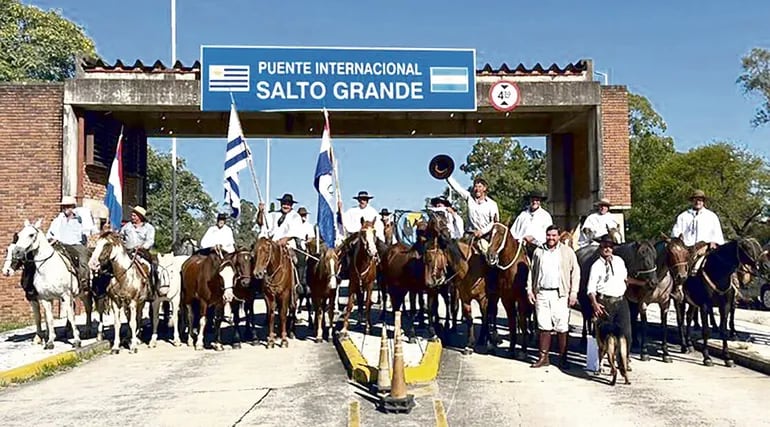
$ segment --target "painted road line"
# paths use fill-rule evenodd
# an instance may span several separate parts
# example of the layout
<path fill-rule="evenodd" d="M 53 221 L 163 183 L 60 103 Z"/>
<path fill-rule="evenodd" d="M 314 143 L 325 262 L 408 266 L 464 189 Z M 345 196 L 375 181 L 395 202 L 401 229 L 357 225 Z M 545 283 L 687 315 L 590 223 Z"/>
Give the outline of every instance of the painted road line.
<path fill-rule="evenodd" d="M 434 400 L 433 403 L 434 411 L 436 422 L 436 427 L 448 427 L 448 423 L 443 404 L 441 400 Z"/>
<path fill-rule="evenodd" d="M 348 427 L 360 427 L 360 406 L 358 401 L 352 401 L 349 403 L 348 420 Z"/>
<path fill-rule="evenodd" d="M 50 356 L 22 366 L 11 369 L 6 371 L 0 372 L 0 385 L 6 385 L 12 383 L 23 382 L 49 371 L 54 371 L 61 367 L 76 363 L 95 354 L 110 348 L 110 344 L 107 340 L 93 343 L 81 348 L 67 351 Z"/>

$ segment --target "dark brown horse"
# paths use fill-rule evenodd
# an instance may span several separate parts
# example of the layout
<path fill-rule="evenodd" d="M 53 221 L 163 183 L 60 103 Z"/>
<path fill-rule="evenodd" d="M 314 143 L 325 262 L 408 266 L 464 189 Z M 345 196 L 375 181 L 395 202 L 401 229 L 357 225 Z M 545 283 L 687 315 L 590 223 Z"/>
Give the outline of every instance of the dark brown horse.
<path fill-rule="evenodd" d="M 226 290 L 233 290 L 234 269 L 232 261 L 223 258 L 218 254 L 213 252 L 207 255 L 194 254 L 182 264 L 181 273 L 182 286 L 181 293 L 181 303 L 185 308 L 187 316 L 188 336 L 188 346 L 192 346 L 197 350 L 203 350 L 206 322 L 209 308 L 214 308 L 214 319 L 215 339 L 211 347 L 220 352 L 223 348 L 221 342 L 221 323 L 224 312 L 225 296 Z M 197 332 L 197 342 L 193 342 L 193 322 L 194 318 L 193 305 L 197 301 L 199 305 L 198 315 L 200 316 L 199 325 Z"/>
<path fill-rule="evenodd" d="M 415 337 L 414 325 L 416 316 L 417 295 L 426 290 L 423 262 L 418 253 L 405 244 L 399 243 L 390 247 L 380 263 L 384 285 L 391 299 L 393 312 L 400 311 L 402 306 L 405 305 L 406 295 L 410 294 L 411 307 L 410 314 L 410 321 L 403 322 L 404 327 L 411 340 Z"/>
<path fill-rule="evenodd" d="M 425 270 L 424 274 L 428 297 L 429 315 L 429 333 L 431 340 L 436 338 L 436 331 L 440 324 L 438 312 L 438 294 L 442 296 L 445 302 L 445 315 L 444 330 L 448 339 L 448 334 L 456 330 L 458 318 L 457 314 L 458 310 L 459 295 L 453 281 L 456 276 L 449 268 L 449 260 L 447 254 L 441 249 L 437 238 L 433 238 L 431 246 L 426 247 L 423 263 Z"/>
<path fill-rule="evenodd" d="M 287 328 L 287 317 L 291 308 L 293 314 L 292 290 L 294 281 L 294 274 L 289 249 L 268 238 L 262 237 L 257 240 L 254 249 L 254 277 L 263 281 L 263 292 L 266 305 L 267 317 L 267 348 L 273 348 L 275 344 L 274 317 L 277 305 L 280 311 L 281 347 L 288 347 Z"/>
<path fill-rule="evenodd" d="M 378 257 L 375 234 L 374 223 L 362 220 L 361 229 L 350 243 L 352 247 L 352 258 L 349 268 L 349 278 L 348 301 L 340 333 L 343 337 L 347 334 L 349 320 L 355 300 L 358 299 L 359 305 L 359 326 L 363 321 L 362 317 L 365 316 L 365 323 L 364 330 L 367 335 L 371 327 L 371 310 L 373 286 L 376 278 Z"/>
<path fill-rule="evenodd" d="M 253 308 L 258 288 L 258 282 L 254 279 L 253 272 L 254 260 L 253 255 L 249 249 L 239 248 L 233 253 L 226 256 L 232 263 L 234 270 L 233 286 L 232 288 L 233 298 L 230 304 L 233 317 L 233 349 L 241 348 L 240 342 L 241 338 L 238 327 L 240 322 L 240 306 L 242 305 L 244 310 L 247 336 L 250 340 L 256 338 L 257 334 L 255 325 Z"/>
<path fill-rule="evenodd" d="M 529 267 L 525 247 L 512 236 L 507 226 L 501 223 L 495 223 L 490 233 L 490 242 L 485 254 L 486 260 L 491 268 L 498 268 L 498 284 L 499 296 L 506 311 L 509 329 L 511 354 L 516 358 L 517 328 L 517 319 L 523 333 L 522 354 L 526 356 L 527 344 L 530 338 L 532 316 L 535 311 L 527 296 L 527 276 Z M 497 301 L 494 297 L 489 301 Z M 489 319 L 494 322 L 497 319 Z"/>
<path fill-rule="evenodd" d="M 307 245 L 308 250 L 312 257 L 308 257 L 307 263 L 307 282 L 310 289 L 313 306 L 315 310 L 314 325 L 316 329 L 316 343 L 320 343 L 323 339 L 323 331 L 327 331 L 327 340 L 332 338 L 335 307 L 338 285 L 337 277 L 341 267 L 338 252 L 321 242 L 311 238 Z"/>

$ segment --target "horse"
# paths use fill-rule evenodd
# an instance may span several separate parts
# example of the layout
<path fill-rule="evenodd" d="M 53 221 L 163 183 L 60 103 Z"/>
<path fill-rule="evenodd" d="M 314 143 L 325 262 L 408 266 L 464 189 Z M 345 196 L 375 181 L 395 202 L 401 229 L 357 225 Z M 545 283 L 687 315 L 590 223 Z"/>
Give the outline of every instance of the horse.
<path fill-rule="evenodd" d="M 433 244 L 426 247 L 423 264 L 425 268 L 425 284 L 428 290 L 429 308 L 429 335 L 431 335 L 431 339 L 435 339 L 436 335 L 435 331 L 436 327 L 440 325 L 440 320 L 438 314 L 438 293 L 444 298 L 446 311 L 444 328 L 447 334 L 456 331 L 458 318 L 457 317 L 459 296 L 453 282 L 455 274 L 447 278 L 449 263 L 448 258 L 445 252 L 439 248 L 438 241 L 434 237 Z"/>
<path fill-rule="evenodd" d="M 18 239 L 12 251 L 12 258 L 26 260 L 28 255 L 33 256 L 34 270 L 32 281 L 36 294 L 35 298 L 43 307 L 48 335 L 44 349 L 49 350 L 54 348 L 53 342 L 56 334 L 54 329 L 52 304 L 53 300 L 61 300 L 61 306 L 72 329 L 73 337 L 72 346 L 78 348 L 81 344 L 80 335 L 74 319 L 74 299 L 81 294 L 80 285 L 71 265 L 71 261 L 53 247 L 47 240 L 44 233 L 40 228 L 43 219 L 39 219 L 33 224 L 26 220 L 22 229 L 18 233 Z M 42 335 L 39 310 L 32 301 L 33 315 L 37 329 L 35 341 L 42 340 Z"/>
<path fill-rule="evenodd" d="M 352 257 L 349 267 L 349 295 L 341 331 L 342 337 L 347 334 L 349 318 L 356 299 L 359 298 L 359 324 L 362 324 L 362 317 L 365 313 L 365 321 L 364 330 L 367 335 L 371 327 L 370 313 L 372 301 L 373 284 L 376 277 L 378 258 L 378 254 L 375 239 L 374 223 L 362 219 L 361 229 L 352 241 Z"/>
<path fill-rule="evenodd" d="M 152 333 L 149 345 L 150 349 L 157 347 L 158 327 L 161 304 L 168 301 L 169 307 L 169 326 L 173 331 L 173 339 L 172 344 L 177 347 L 181 345 L 180 332 L 179 317 L 181 298 L 181 268 L 184 263 L 189 257 L 188 255 L 176 255 L 171 253 L 167 254 L 158 254 L 158 261 L 159 277 L 162 283 L 168 283 L 167 291 L 162 295 L 158 295 L 152 300 L 151 305 Z"/>
<path fill-rule="evenodd" d="M 285 349 L 289 345 L 287 335 L 287 314 L 293 304 L 292 297 L 292 290 L 294 282 L 294 274 L 290 255 L 287 248 L 266 237 L 260 237 L 254 247 L 254 265 L 253 276 L 259 280 L 263 280 L 263 292 L 267 313 L 267 348 L 273 348 L 275 344 L 274 319 L 277 303 L 280 309 L 281 347 Z"/>
<path fill-rule="evenodd" d="M 113 345 L 111 349 L 112 354 L 118 354 L 120 350 L 120 317 L 121 309 L 125 310 L 130 332 L 129 349 L 131 353 L 137 353 L 138 330 L 144 303 L 149 295 L 149 284 L 150 264 L 137 255 L 129 256 L 119 235 L 110 231 L 102 233 L 96 241 L 96 245 L 88 263 L 92 272 L 99 272 L 105 267 L 109 267 L 113 275 L 107 288 L 107 294 L 111 302 L 112 307 L 114 334 Z"/>
<path fill-rule="evenodd" d="M 307 247 L 313 257 L 308 257 L 307 274 L 307 282 L 311 292 L 312 302 L 315 312 L 316 343 L 320 343 L 323 339 L 323 331 L 327 331 L 327 339 L 331 339 L 334 321 L 335 304 L 338 286 L 337 277 L 341 267 L 338 253 L 334 248 L 330 248 L 324 243 L 314 238 L 308 241 Z M 328 314 L 328 322 L 324 315 Z"/>
<path fill-rule="evenodd" d="M 490 235 L 490 242 L 484 254 L 489 267 L 498 269 L 498 291 L 507 315 L 510 337 L 510 352 L 516 358 L 517 328 L 517 318 L 523 333 L 522 354 L 526 355 L 527 345 L 530 339 L 531 324 L 534 308 L 527 297 L 527 277 L 529 270 L 529 262 L 524 244 L 513 238 L 508 227 L 501 223 L 493 223 Z M 497 321 L 493 313 L 490 322 Z M 496 301 L 493 296 L 490 301 Z M 495 338 L 491 342 L 496 343 Z"/>
<path fill-rule="evenodd" d="M 196 254 L 187 259 L 181 267 L 181 279 L 182 283 L 181 301 L 185 307 L 188 330 L 188 336 L 187 345 L 197 350 L 203 350 L 205 344 L 204 337 L 208 311 L 210 307 L 214 307 L 214 319 L 215 339 L 211 347 L 216 351 L 224 350 L 221 343 L 221 326 L 224 304 L 230 302 L 233 295 L 233 282 L 235 274 L 235 269 L 232 262 L 219 254 L 213 253 L 208 255 Z M 193 304 L 196 300 L 199 304 L 199 327 L 197 333 L 197 340 L 193 341 L 193 324 L 194 317 Z"/>
<path fill-rule="evenodd" d="M 254 322 L 254 304 L 258 287 L 258 283 L 253 277 L 254 258 L 250 249 L 238 248 L 232 253 L 224 255 L 224 258 L 232 263 L 234 274 L 232 292 L 232 296 L 225 294 L 225 299 L 230 299 L 230 306 L 233 317 L 233 339 L 232 348 L 237 349 L 241 348 L 241 338 L 239 330 L 240 316 L 240 307 L 242 304 L 245 317 L 246 329 L 251 340 L 257 336 L 256 329 Z"/>
<path fill-rule="evenodd" d="M 380 320 L 384 320 L 387 309 L 387 293 L 386 284 L 383 278 L 382 271 L 382 267 L 379 263 L 376 282 L 379 293 L 379 300 L 381 307 Z M 389 221 L 383 225 L 383 233 L 385 244 L 389 248 L 398 244 L 398 242 L 394 243 L 394 237 L 396 233 L 396 225 L 395 221 Z M 379 253 L 380 260 L 385 258 L 385 253 Z"/>
<path fill-rule="evenodd" d="M 414 324 L 416 317 L 417 294 L 426 291 L 425 270 L 424 264 L 417 251 L 413 251 L 410 247 L 401 243 L 389 247 L 380 264 L 384 284 L 391 299 L 393 312 L 398 311 L 405 305 L 406 295 L 410 294 L 411 309 L 410 314 L 410 321 L 402 323 L 411 341 L 415 336 Z"/>
<path fill-rule="evenodd" d="M 715 304 L 719 308 L 720 324 L 720 331 L 722 338 L 722 356 L 726 367 L 734 367 L 734 362 L 728 351 L 727 342 L 728 335 L 727 331 L 728 315 L 732 310 L 732 306 L 735 302 L 736 289 L 732 279 L 734 273 L 741 271 L 747 271 L 754 275 L 764 274 L 766 267 L 765 262 L 760 262 L 763 251 L 756 239 L 739 237 L 718 247 L 707 254 L 700 269 L 696 275 L 688 277 L 684 285 L 685 297 L 690 304 L 698 306 L 703 326 L 702 330 L 703 348 L 702 352 L 704 365 L 709 366 L 713 365 L 708 348 L 708 341 L 710 337 L 710 329 L 708 325 L 708 314 Z M 688 321 L 686 333 L 689 337 L 691 327 Z"/>

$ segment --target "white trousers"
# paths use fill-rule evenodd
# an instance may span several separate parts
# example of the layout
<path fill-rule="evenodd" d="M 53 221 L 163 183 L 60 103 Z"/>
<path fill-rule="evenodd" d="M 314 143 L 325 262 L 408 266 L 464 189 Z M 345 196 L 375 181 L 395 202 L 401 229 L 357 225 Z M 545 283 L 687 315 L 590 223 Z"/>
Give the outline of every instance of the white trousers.
<path fill-rule="evenodd" d="M 569 316 L 570 314 L 567 296 L 559 297 L 559 290 L 539 290 L 536 296 L 536 313 L 538 328 L 542 331 L 569 332 Z"/>

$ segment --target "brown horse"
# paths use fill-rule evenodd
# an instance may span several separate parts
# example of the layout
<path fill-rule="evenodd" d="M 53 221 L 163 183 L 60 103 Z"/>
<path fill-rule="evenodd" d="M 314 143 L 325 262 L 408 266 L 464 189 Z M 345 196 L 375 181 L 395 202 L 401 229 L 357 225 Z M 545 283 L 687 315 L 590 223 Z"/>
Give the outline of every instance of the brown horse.
<path fill-rule="evenodd" d="M 277 304 L 280 310 L 281 348 L 288 347 L 287 328 L 287 318 L 289 310 L 293 310 L 292 291 L 294 280 L 294 273 L 289 249 L 266 237 L 262 237 L 257 240 L 254 249 L 254 276 L 258 279 L 263 280 L 263 292 L 266 305 L 267 317 L 267 347 L 272 349 L 275 345 L 274 318 Z"/>
<path fill-rule="evenodd" d="M 232 262 L 234 272 L 233 285 L 232 289 L 233 297 L 230 305 L 233 316 L 233 342 L 232 347 L 235 349 L 241 348 L 240 342 L 241 338 L 238 326 L 240 322 L 240 306 L 242 305 L 244 310 L 247 336 L 249 339 L 253 339 L 257 336 L 254 321 L 254 315 L 253 310 L 256 293 L 258 289 L 258 282 L 254 280 L 253 271 L 254 260 L 253 255 L 249 249 L 240 248 L 225 257 Z"/>
<path fill-rule="evenodd" d="M 359 325 L 364 322 L 362 318 L 365 314 L 365 323 L 364 330 L 367 335 L 371 327 L 371 310 L 373 286 L 376 279 L 378 256 L 375 240 L 374 222 L 362 220 L 361 229 L 351 241 L 352 249 L 352 258 L 349 268 L 349 278 L 348 301 L 340 334 L 345 337 L 348 330 L 349 318 L 356 299 L 359 303 Z"/>
<path fill-rule="evenodd" d="M 223 350 L 221 342 L 221 325 L 224 309 L 226 291 L 230 295 L 232 295 L 234 272 L 232 261 L 222 258 L 218 253 L 212 253 L 208 255 L 194 254 L 182 264 L 181 273 L 182 286 L 181 295 L 181 304 L 185 307 L 188 329 L 188 345 L 198 350 L 203 350 L 206 324 L 209 308 L 214 308 L 214 319 L 215 339 L 211 346 L 217 351 Z M 193 341 L 194 319 L 193 304 L 196 300 L 199 305 L 199 327 L 197 331 L 197 341 Z"/>
<path fill-rule="evenodd" d="M 440 249 L 436 237 L 426 249 L 423 262 L 425 270 L 424 274 L 428 297 L 429 315 L 429 334 L 432 340 L 436 338 L 436 328 L 441 325 L 438 313 L 438 294 L 444 298 L 446 310 L 444 328 L 447 335 L 456 330 L 459 295 L 453 281 L 457 275 L 449 272 L 449 259 L 444 251 Z"/>
<path fill-rule="evenodd" d="M 416 336 L 414 326 L 416 315 L 417 294 L 426 291 L 423 262 L 418 253 L 405 244 L 399 243 L 389 247 L 387 252 L 380 264 L 384 285 L 391 299 L 393 312 L 398 311 L 405 305 L 406 295 L 410 295 L 411 308 L 410 313 L 410 321 L 402 323 L 411 341 Z"/>
<path fill-rule="evenodd" d="M 327 340 L 331 339 L 333 330 L 335 306 L 338 284 L 337 277 L 340 271 L 339 255 L 336 250 L 327 246 L 321 242 L 311 238 L 307 245 L 308 251 L 314 257 L 308 257 L 307 263 L 307 282 L 310 289 L 313 306 L 315 310 L 314 325 L 316 329 L 316 343 L 320 343 L 323 339 L 323 331 L 327 331 Z M 324 329 L 324 321 L 326 326 Z"/>
<path fill-rule="evenodd" d="M 382 269 L 382 265 L 378 263 L 378 270 L 376 282 L 379 293 L 379 301 L 381 308 L 379 319 L 380 321 L 384 321 L 387 310 L 387 297 L 388 295 L 386 287 L 387 285 L 384 279 Z M 384 226 L 383 231 L 386 247 L 391 248 L 399 243 L 393 243 L 396 230 L 396 225 L 395 221 L 388 221 Z M 380 259 L 384 259 L 386 255 L 385 253 L 379 253 Z"/>
<path fill-rule="evenodd" d="M 498 269 L 498 282 L 499 296 L 506 311 L 510 335 L 510 347 L 512 355 L 516 358 L 517 328 L 517 319 L 523 333 L 522 354 L 526 355 L 527 344 L 530 338 L 531 325 L 529 323 L 534 312 L 534 308 L 527 297 L 527 276 L 529 267 L 525 247 L 512 236 L 507 226 L 501 223 L 495 223 L 490 233 L 490 242 L 485 254 L 486 260 L 490 267 Z M 495 302 L 495 297 L 489 299 Z"/>

